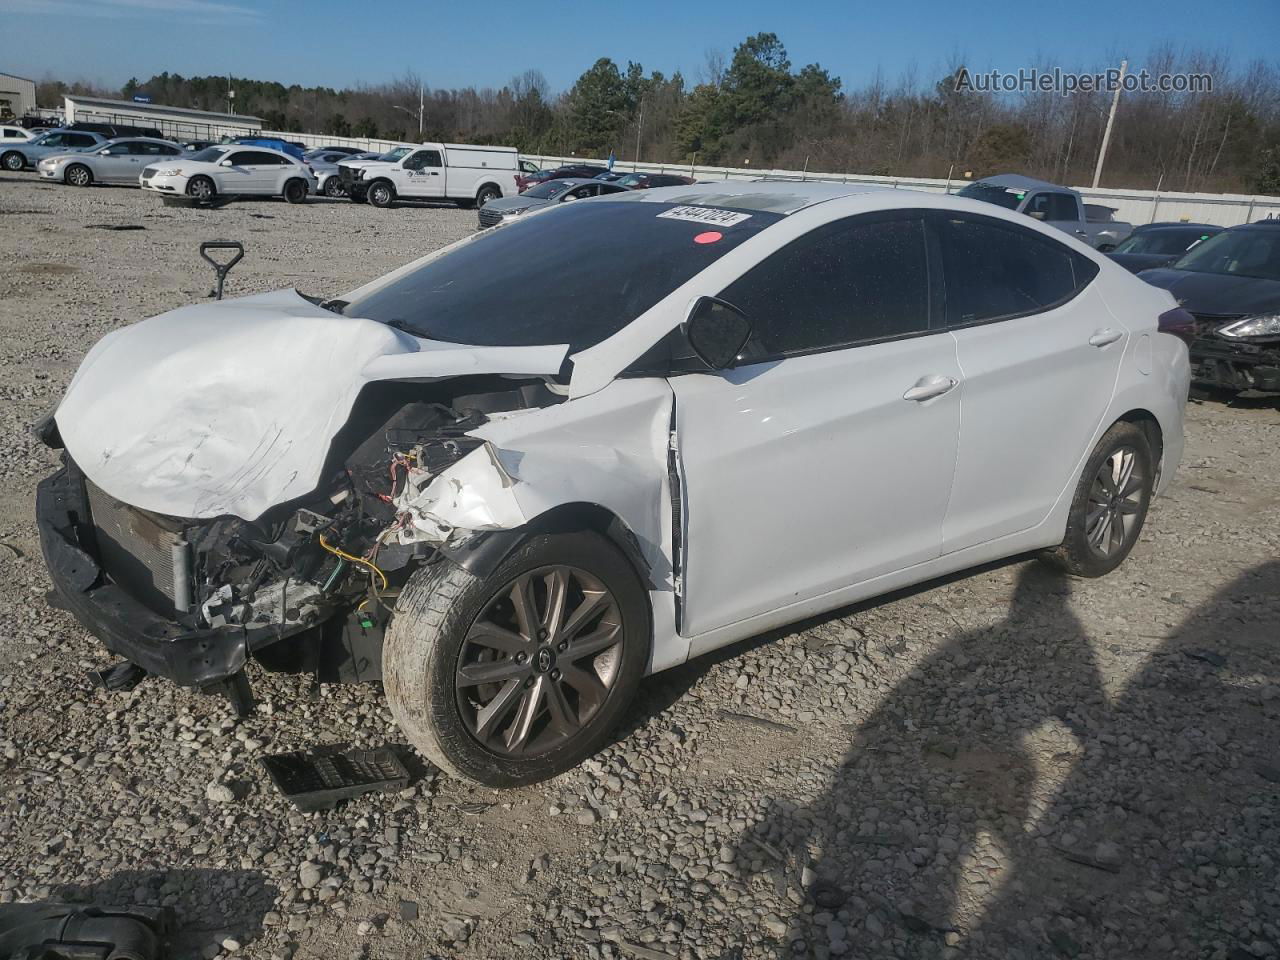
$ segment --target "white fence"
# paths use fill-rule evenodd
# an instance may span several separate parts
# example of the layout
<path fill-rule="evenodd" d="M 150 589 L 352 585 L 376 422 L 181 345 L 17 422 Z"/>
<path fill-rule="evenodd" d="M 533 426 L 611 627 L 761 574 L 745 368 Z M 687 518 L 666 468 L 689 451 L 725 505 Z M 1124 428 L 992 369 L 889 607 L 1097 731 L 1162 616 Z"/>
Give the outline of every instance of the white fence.
<path fill-rule="evenodd" d="M 1115 208 L 1117 218 L 1137 225 L 1159 221 L 1189 221 L 1231 226 L 1280 216 L 1280 196 L 1164 192 L 1130 189 L 1075 187 L 1087 201 Z M 771 178 L 856 183 L 929 192 L 955 191 L 966 181 L 881 176 L 793 170 L 722 167 L 717 166 L 618 162 L 614 168 L 625 171 L 680 173 L 701 180 L 737 180 Z M 305 143 L 310 146 L 339 145 L 382 151 L 405 144 L 399 141 L 321 136 L 309 134 L 263 131 L 260 135 Z M 606 161 L 582 157 L 542 155 L 522 155 L 543 168 L 569 163 L 592 162 L 602 164 Z"/>

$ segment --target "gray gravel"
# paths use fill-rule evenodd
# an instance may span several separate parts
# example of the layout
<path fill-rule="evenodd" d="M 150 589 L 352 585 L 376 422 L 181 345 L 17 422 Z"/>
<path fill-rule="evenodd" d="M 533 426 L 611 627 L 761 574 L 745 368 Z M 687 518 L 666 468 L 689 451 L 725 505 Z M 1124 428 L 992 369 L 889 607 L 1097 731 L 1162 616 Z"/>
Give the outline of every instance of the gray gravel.
<path fill-rule="evenodd" d="M 287 286 L 331 296 L 471 230 L 475 214 L 437 206 L 382 211 L 345 204 L 242 203 L 213 213 L 172 210 L 133 190 L 37 185 L 30 175 L 0 175 L 0 709 L 0 903 L 62 897 L 172 904 L 179 910 L 181 957 L 753 958 L 758 957 L 1273 957 L 1280 948 L 1280 647 L 1280 495 L 1280 416 L 1273 401 L 1193 404 L 1186 457 L 1171 494 L 1156 505 L 1139 548 L 1119 572 L 1101 581 L 1067 581 L 1028 561 L 998 566 L 762 637 L 650 680 L 618 741 L 578 770 L 540 786 L 497 794 L 426 774 L 401 794 L 368 796 L 325 813 L 299 814 L 276 794 L 257 763 L 262 754 L 338 741 L 370 746 L 401 739 L 376 688 L 324 686 L 315 700 L 300 678 L 254 672 L 262 703 L 253 717 L 237 722 L 224 702 L 150 679 L 129 693 L 96 692 L 83 674 L 109 657 L 70 616 L 50 608 L 31 512 L 34 484 L 55 462 L 24 431 L 56 399 L 87 347 L 108 329 L 205 296 L 212 276 L 195 251 L 200 239 L 243 238 L 249 250 L 227 286 L 233 295 Z M 96 223 L 143 224 L 144 231 L 86 230 Z"/>

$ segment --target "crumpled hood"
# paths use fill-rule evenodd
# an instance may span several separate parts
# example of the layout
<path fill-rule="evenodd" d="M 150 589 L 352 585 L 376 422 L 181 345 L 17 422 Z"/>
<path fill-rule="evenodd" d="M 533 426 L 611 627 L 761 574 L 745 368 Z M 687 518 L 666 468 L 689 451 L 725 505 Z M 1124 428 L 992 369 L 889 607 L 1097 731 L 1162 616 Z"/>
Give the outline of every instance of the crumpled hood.
<path fill-rule="evenodd" d="M 1230 315 L 1272 312 L 1280 308 L 1280 281 L 1251 277 L 1162 268 L 1143 272 L 1140 278 L 1151 284 L 1169 290 L 1187 310 L 1196 313 Z"/>
<path fill-rule="evenodd" d="M 315 489 L 332 439 L 347 419 L 359 391 L 370 381 L 402 379 L 436 379 L 471 374 L 553 375 L 560 371 L 568 346 L 476 347 L 421 339 L 375 321 L 342 316 L 316 306 L 291 289 L 178 309 L 107 334 L 86 355 L 54 417 L 65 447 L 87 477 L 115 499 L 158 513 L 191 518 L 209 518 L 229 514 L 253 521 L 272 506 Z"/>

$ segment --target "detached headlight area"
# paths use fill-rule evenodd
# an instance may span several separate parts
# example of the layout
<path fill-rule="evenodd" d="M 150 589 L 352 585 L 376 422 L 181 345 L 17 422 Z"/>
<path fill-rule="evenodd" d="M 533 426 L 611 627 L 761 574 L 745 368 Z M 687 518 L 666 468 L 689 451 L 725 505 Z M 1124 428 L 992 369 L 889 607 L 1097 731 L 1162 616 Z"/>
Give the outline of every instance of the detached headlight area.
<path fill-rule="evenodd" d="M 1233 322 L 1221 328 L 1218 332 L 1221 336 L 1237 339 L 1249 338 L 1280 337 L 1280 313 L 1275 313 L 1244 318 Z"/>
<path fill-rule="evenodd" d="M 154 176 L 157 178 L 183 175 L 184 171 L 180 168 L 160 168 L 155 171 Z"/>

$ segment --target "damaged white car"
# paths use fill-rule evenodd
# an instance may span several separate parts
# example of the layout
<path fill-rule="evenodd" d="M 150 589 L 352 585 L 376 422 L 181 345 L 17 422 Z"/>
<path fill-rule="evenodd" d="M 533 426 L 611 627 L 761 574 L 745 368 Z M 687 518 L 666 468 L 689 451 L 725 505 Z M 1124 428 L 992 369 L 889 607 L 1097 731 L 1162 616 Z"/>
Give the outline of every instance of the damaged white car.
<path fill-rule="evenodd" d="M 37 509 L 47 563 L 63 603 L 127 663 L 108 683 L 146 672 L 228 695 L 242 711 L 253 703 L 244 668 L 249 658 L 335 680 L 380 680 L 408 739 L 446 771 L 495 787 L 533 782 L 570 768 L 603 744 L 644 676 L 766 629 L 994 559 L 1040 549 L 1078 575 L 1109 572 L 1134 546 L 1152 495 L 1167 483 L 1181 455 L 1190 320 L 1169 297 L 1061 233 L 974 200 L 835 184 L 723 183 L 640 191 L 571 204 L 464 240 L 338 298 L 319 302 L 291 290 L 178 309 L 109 334 L 89 352 L 41 437 L 65 451 L 65 467 L 40 485 Z"/>

